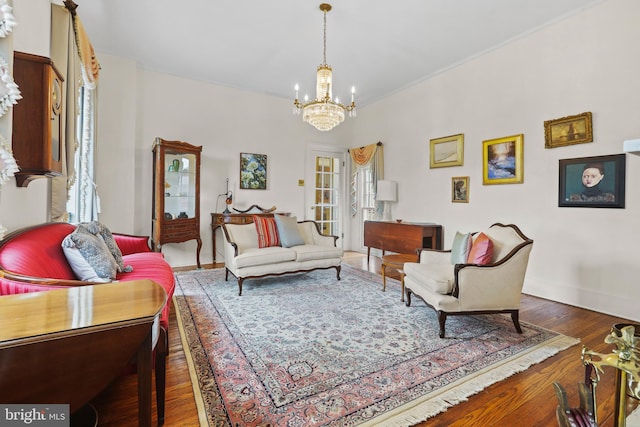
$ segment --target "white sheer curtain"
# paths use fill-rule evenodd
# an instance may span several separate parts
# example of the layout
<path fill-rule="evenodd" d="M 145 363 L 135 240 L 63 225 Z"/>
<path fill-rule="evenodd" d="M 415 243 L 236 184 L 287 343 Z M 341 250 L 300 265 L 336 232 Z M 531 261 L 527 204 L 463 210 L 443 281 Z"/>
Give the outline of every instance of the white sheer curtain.
<path fill-rule="evenodd" d="M 355 217 L 358 211 L 358 174 L 359 170 L 365 168 L 369 168 L 371 172 L 371 176 L 374 193 L 374 200 L 378 180 L 384 179 L 384 160 L 383 145 L 381 141 L 375 144 L 371 144 L 363 147 L 349 149 L 351 164 L 351 179 L 350 200 L 351 216 Z M 380 215 L 382 214 L 383 202 L 376 202 L 376 210 Z"/>
<path fill-rule="evenodd" d="M 53 62 L 65 77 L 65 103 L 63 175 L 52 179 L 51 188 L 51 209 L 50 216 L 52 221 L 62 221 L 83 222 L 98 219 L 99 205 L 94 176 L 94 163 L 96 143 L 97 111 L 97 81 L 100 67 L 92 47 L 81 22 L 75 11 L 77 6 L 71 1 L 65 1 L 65 7 L 52 5 L 52 20 L 51 49 Z"/>

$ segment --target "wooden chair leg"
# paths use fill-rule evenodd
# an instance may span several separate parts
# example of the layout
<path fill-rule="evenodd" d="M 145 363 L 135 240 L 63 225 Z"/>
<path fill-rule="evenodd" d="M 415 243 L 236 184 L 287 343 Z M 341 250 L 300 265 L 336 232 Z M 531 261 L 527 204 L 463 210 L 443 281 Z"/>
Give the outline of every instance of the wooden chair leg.
<path fill-rule="evenodd" d="M 439 331 L 439 337 L 444 339 L 445 335 L 445 324 L 447 316 L 447 314 L 446 313 L 442 311 L 438 311 Z"/>
<path fill-rule="evenodd" d="M 518 310 L 511 312 L 511 317 L 515 327 L 516 331 L 520 334 L 524 333 L 523 332 L 521 328 L 521 326 L 519 322 L 519 310 Z"/>
<path fill-rule="evenodd" d="M 338 281 L 341 280 L 340 275 L 341 270 L 341 266 L 339 264 L 337 267 L 336 265 L 337 275 L 337 279 Z"/>
<path fill-rule="evenodd" d="M 159 333 L 158 341 L 155 350 L 155 367 L 156 395 L 156 401 L 158 420 L 158 425 L 163 425 L 165 417 L 165 398 L 166 376 L 166 361 L 168 350 L 168 333 L 163 326 L 161 327 Z"/>
<path fill-rule="evenodd" d="M 237 295 L 241 296 L 242 294 L 242 287 L 244 279 L 242 278 L 238 278 L 239 294 Z"/>
<path fill-rule="evenodd" d="M 411 304 L 411 297 L 412 293 L 410 289 L 408 288 L 406 288 L 406 306 L 410 306 Z"/>

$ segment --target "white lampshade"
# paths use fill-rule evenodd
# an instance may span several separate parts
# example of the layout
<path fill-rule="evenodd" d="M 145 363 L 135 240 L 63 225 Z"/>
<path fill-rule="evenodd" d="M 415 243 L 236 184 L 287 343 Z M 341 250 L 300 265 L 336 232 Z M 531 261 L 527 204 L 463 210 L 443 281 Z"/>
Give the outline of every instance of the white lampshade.
<path fill-rule="evenodd" d="M 397 202 L 397 184 L 395 181 L 385 180 L 378 180 L 377 183 L 376 201 L 382 201 Z"/>

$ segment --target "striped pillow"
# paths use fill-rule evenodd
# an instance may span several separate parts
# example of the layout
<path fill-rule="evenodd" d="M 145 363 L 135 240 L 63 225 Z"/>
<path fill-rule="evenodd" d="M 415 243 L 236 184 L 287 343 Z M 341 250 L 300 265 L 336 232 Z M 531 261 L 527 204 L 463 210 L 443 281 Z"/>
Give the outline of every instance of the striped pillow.
<path fill-rule="evenodd" d="M 261 248 L 275 246 L 280 246 L 280 242 L 278 234 L 277 229 L 276 223 L 273 217 L 264 217 L 253 215 L 253 221 L 256 226 L 258 237 L 258 247 Z"/>

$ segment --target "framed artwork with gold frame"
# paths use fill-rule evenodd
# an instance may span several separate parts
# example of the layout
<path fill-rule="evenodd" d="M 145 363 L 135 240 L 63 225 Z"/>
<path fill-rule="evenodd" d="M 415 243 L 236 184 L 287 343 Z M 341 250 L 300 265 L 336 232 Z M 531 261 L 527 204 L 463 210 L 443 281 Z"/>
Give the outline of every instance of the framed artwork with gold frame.
<path fill-rule="evenodd" d="M 586 112 L 581 114 L 564 117 L 559 119 L 549 120 L 544 122 L 545 134 L 545 148 L 551 148 L 591 142 L 593 141 L 592 118 L 591 112 Z"/>
<path fill-rule="evenodd" d="M 524 159 L 523 149 L 524 141 L 524 134 L 515 135 L 483 141 L 483 185 L 502 184 L 522 183 L 524 175 L 523 173 Z"/>
<path fill-rule="evenodd" d="M 459 177 L 452 177 L 452 202 L 457 203 L 469 203 L 469 176 L 461 176 Z"/>
<path fill-rule="evenodd" d="M 464 133 L 430 140 L 430 168 L 435 168 L 455 166 L 459 166 L 463 165 L 464 153 Z"/>

